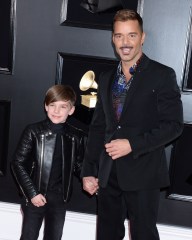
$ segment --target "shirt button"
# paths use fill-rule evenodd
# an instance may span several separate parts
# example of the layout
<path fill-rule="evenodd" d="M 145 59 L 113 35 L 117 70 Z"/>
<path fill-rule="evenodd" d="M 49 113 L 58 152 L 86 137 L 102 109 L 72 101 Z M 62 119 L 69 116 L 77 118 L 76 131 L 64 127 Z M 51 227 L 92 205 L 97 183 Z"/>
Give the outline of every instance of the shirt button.
<path fill-rule="evenodd" d="M 117 127 L 117 130 L 121 129 L 121 126 L 119 124 Z"/>

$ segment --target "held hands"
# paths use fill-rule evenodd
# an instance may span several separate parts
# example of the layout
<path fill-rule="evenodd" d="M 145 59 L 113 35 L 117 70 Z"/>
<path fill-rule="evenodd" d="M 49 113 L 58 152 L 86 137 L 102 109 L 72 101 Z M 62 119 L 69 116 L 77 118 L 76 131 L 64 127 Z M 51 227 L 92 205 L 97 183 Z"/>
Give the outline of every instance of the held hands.
<path fill-rule="evenodd" d="M 44 196 L 41 194 L 39 194 L 37 195 L 31 199 L 32 204 L 37 207 L 40 207 L 45 205 L 46 204 L 46 200 Z"/>
<path fill-rule="evenodd" d="M 92 195 L 96 193 L 99 187 L 98 184 L 98 179 L 94 177 L 90 176 L 88 177 L 84 177 L 83 180 L 83 189 L 88 192 L 88 193 Z"/>
<path fill-rule="evenodd" d="M 114 160 L 118 158 L 126 155 L 132 152 L 131 146 L 128 140 L 129 139 L 115 139 L 117 140 L 113 140 L 109 143 L 105 144 L 106 151 L 109 155 Z M 84 177 L 83 180 L 83 189 L 92 195 L 96 193 L 99 188 L 98 183 L 98 179 L 92 176 L 88 176 L 90 177 Z"/>
<path fill-rule="evenodd" d="M 109 143 L 105 144 L 106 152 L 107 152 L 109 156 L 111 156 L 112 159 L 115 160 L 120 157 L 124 156 L 130 153 L 131 151 L 132 153 L 132 150 L 129 142 L 128 139 L 115 139 L 117 140 L 113 140 Z"/>

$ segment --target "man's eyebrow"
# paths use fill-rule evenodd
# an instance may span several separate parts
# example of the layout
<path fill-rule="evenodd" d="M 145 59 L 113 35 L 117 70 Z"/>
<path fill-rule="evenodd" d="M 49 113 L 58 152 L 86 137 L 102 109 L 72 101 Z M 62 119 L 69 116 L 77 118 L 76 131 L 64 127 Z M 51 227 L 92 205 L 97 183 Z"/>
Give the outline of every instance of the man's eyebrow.
<path fill-rule="evenodd" d="M 131 33 L 127 33 L 130 34 L 139 34 L 136 32 L 129 32 Z"/>

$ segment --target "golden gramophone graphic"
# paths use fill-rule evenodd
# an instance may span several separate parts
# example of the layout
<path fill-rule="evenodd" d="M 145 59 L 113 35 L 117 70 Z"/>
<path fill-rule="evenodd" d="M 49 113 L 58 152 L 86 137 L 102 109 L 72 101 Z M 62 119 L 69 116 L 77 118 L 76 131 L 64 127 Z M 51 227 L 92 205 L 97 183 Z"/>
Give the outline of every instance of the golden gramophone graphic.
<path fill-rule="evenodd" d="M 95 73 L 93 71 L 89 70 L 83 75 L 80 81 L 79 87 L 81 91 L 86 91 L 91 88 L 93 89 L 97 89 L 98 86 L 95 80 Z M 81 104 L 89 108 L 94 108 L 96 104 L 97 98 L 97 93 L 95 92 L 90 92 L 90 94 L 82 95 L 81 96 Z"/>

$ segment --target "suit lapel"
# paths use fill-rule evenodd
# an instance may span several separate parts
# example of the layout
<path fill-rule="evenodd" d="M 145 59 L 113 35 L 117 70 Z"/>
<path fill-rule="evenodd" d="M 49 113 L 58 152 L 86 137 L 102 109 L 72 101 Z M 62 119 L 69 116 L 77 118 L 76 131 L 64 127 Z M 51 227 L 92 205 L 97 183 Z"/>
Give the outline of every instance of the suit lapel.
<path fill-rule="evenodd" d="M 115 124 L 117 121 L 116 116 L 113 105 L 112 91 L 112 87 L 115 79 L 117 68 L 114 69 L 116 70 L 114 70 L 109 78 L 109 81 L 107 85 L 107 97 L 109 101 L 109 105 L 108 103 L 109 108 L 109 112 L 111 115 L 111 120 L 112 118 Z"/>
<path fill-rule="evenodd" d="M 122 112 L 120 119 L 121 122 L 121 120 L 128 110 L 132 100 L 134 99 L 134 95 L 137 90 L 138 89 L 140 84 L 142 80 L 142 72 L 146 67 L 148 65 L 149 59 L 146 55 L 143 55 L 143 58 L 139 65 L 137 70 L 134 76 L 134 78 L 128 91 L 124 104 Z"/>

